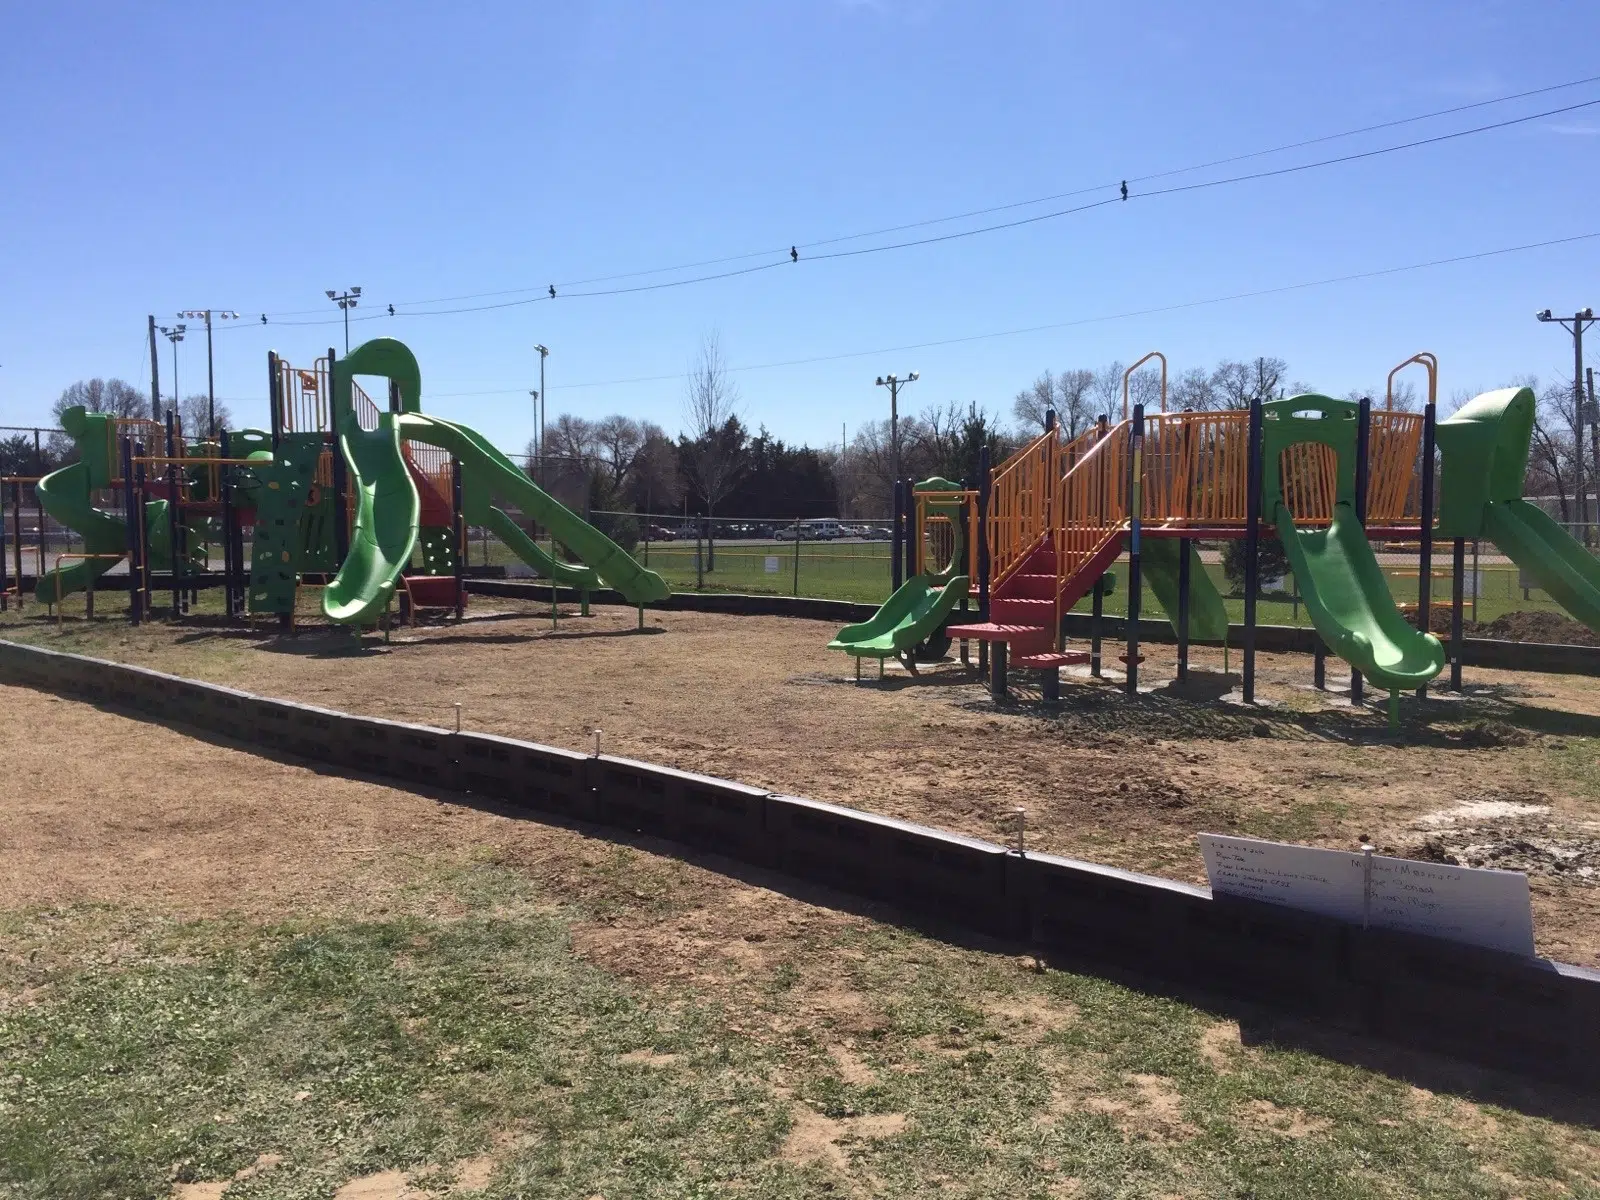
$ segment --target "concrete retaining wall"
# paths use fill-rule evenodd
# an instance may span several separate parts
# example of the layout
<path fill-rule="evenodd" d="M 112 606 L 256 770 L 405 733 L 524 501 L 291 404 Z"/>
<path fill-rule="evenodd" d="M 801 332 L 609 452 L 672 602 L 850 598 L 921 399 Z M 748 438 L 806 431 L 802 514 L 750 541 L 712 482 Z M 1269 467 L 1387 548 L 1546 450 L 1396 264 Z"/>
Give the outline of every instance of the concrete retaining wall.
<path fill-rule="evenodd" d="M 1207 889 L 1050 855 L 1028 854 L 920 825 L 620 757 L 588 755 L 482 733 L 457 733 L 272 699 L 135 667 L 0 641 L 0 678 L 229 738 L 250 747 L 369 774 L 403 786 L 463 790 L 537 813 L 650 835 L 893 906 L 908 915 L 1030 946 L 1075 969 L 1116 969 L 1170 987 L 1195 988 L 1524 1074 L 1600 1091 L 1600 972 L 1422 937 L 1371 930 L 1277 906 L 1212 896 Z"/>

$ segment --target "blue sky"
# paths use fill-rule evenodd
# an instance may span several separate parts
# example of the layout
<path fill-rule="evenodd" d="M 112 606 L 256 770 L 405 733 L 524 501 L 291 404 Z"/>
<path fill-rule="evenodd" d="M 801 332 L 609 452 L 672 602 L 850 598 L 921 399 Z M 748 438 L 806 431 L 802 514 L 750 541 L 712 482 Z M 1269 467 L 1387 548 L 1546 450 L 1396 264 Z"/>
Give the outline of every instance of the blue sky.
<path fill-rule="evenodd" d="M 402 313 L 523 299 L 556 284 L 810 242 L 1095 185 L 1582 77 L 1570 48 L 1596 44 L 1600 14 L 1581 4 L 967 4 L 929 0 L 689 4 L 44 4 L 6 6 L 0 25 L 0 423 L 34 424 L 73 379 L 117 375 L 149 386 L 144 316 L 210 305 L 253 318 L 216 338 L 218 391 L 247 424 L 265 423 L 265 351 L 305 363 L 344 337 L 324 288 L 362 285 L 362 317 L 394 301 Z M 422 361 L 425 405 L 519 451 L 529 435 L 536 341 L 549 345 L 550 414 L 629 412 L 676 429 L 683 413 L 681 373 L 712 329 L 735 367 L 820 358 L 1092 318 L 1594 232 L 1600 106 L 1412 151 L 1236 186 L 1134 201 L 997 233 L 855 258 L 801 262 L 725 280 L 603 298 L 575 293 L 706 273 L 714 268 L 566 288 L 558 299 L 472 313 L 359 321 L 351 342 L 382 333 L 406 339 Z M 1388 367 L 1422 348 L 1440 354 L 1443 392 L 1570 369 L 1570 342 L 1531 313 L 1600 304 L 1599 240 L 1167 313 L 739 373 L 745 419 L 790 440 L 824 443 L 884 412 L 875 374 L 920 369 L 908 406 L 974 400 L 999 410 L 1039 372 L 1166 351 L 1176 368 L 1265 353 L 1287 358 L 1293 376 L 1334 393 L 1380 385 Z M 1172 180 L 1181 183 L 1324 158 L 1600 98 L 1596 83 Z M 204 342 L 191 336 L 179 350 L 182 391 L 204 390 Z M 891 241 L 1051 210 L 1076 199 L 875 240 Z M 432 306 L 417 301 L 520 288 L 540 290 Z"/>

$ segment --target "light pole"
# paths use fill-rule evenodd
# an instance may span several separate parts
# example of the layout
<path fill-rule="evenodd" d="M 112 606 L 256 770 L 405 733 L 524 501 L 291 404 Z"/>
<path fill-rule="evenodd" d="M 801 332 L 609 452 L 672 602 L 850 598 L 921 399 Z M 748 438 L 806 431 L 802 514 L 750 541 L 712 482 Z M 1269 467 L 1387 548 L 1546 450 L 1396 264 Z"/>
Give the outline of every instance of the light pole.
<path fill-rule="evenodd" d="M 536 389 L 530 389 L 528 393 L 531 398 L 533 416 L 535 421 L 535 426 L 533 438 L 533 446 L 532 465 L 536 467 L 542 453 L 543 448 L 540 442 L 539 417 L 539 402 L 540 392 Z"/>
<path fill-rule="evenodd" d="M 891 442 L 894 476 L 897 483 L 901 478 L 901 462 L 900 443 L 898 433 L 898 393 L 900 389 L 919 378 L 919 371 L 912 370 L 904 379 L 892 374 L 878 377 L 875 382 L 879 386 L 889 387 L 891 398 Z"/>
<path fill-rule="evenodd" d="M 181 422 L 181 401 L 178 390 L 178 360 L 177 345 L 183 340 L 187 326 L 181 323 L 171 327 L 160 327 L 160 332 L 167 336 L 172 345 L 173 354 L 172 401 L 172 412 L 178 415 Z"/>
<path fill-rule="evenodd" d="M 349 354 L 349 310 L 358 306 L 358 302 L 362 289 L 358 286 L 354 286 L 341 293 L 334 289 L 328 289 L 325 293 L 329 300 L 335 302 L 344 314 L 344 329 L 345 353 Z"/>
<path fill-rule="evenodd" d="M 546 469 L 544 463 L 547 455 L 546 444 L 546 407 L 545 360 L 550 352 L 543 344 L 537 344 L 534 348 L 539 355 L 540 382 L 538 391 L 534 394 L 538 412 L 539 483 L 542 488 L 546 486 Z"/>
<path fill-rule="evenodd" d="M 208 408 L 208 424 L 207 437 L 214 439 L 217 434 L 215 411 L 213 348 L 212 345 L 212 325 L 213 317 L 220 319 L 239 319 L 239 313 L 231 311 L 216 311 L 208 310 L 187 310 L 177 314 L 180 318 L 195 319 L 203 319 L 205 323 L 207 346 Z"/>
<path fill-rule="evenodd" d="M 1582 341 L 1584 332 L 1596 319 L 1591 307 L 1577 312 L 1570 318 L 1553 316 L 1549 308 L 1536 312 L 1536 318 L 1543 323 L 1558 323 L 1573 336 L 1575 362 L 1573 392 L 1574 471 L 1578 522 L 1585 527 L 1589 524 L 1587 490 L 1584 480 L 1583 459 L 1584 376 Z M 1589 530 L 1585 528 L 1583 540 L 1587 543 Z M 1600 461 L 1592 466 L 1600 470 Z"/>

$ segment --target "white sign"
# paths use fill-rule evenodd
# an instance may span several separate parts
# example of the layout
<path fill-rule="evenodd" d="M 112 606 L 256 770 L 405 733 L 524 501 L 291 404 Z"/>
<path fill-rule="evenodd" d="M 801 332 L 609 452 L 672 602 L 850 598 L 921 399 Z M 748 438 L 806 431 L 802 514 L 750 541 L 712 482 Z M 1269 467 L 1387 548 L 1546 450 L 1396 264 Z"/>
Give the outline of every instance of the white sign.
<path fill-rule="evenodd" d="M 779 561 L 778 556 L 765 556 L 764 563 L 764 569 L 766 574 L 776 574 L 779 570 Z"/>
<path fill-rule="evenodd" d="M 1432 936 L 1530 956 L 1534 954 L 1531 906 L 1526 876 L 1519 872 L 1459 867 L 1383 856 L 1291 845 L 1224 835 L 1198 835 L 1213 892 L 1280 904 L 1356 923 Z"/>

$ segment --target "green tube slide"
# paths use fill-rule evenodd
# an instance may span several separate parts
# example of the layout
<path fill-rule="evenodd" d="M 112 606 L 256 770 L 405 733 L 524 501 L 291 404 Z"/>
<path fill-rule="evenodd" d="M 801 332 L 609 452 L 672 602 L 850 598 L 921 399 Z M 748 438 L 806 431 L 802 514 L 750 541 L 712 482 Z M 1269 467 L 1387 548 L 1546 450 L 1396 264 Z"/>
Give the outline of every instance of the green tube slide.
<path fill-rule="evenodd" d="M 1396 607 L 1355 510 L 1355 458 L 1359 405 L 1318 395 L 1303 395 L 1264 404 L 1262 428 L 1262 516 L 1276 527 L 1314 627 L 1331 651 L 1393 694 L 1423 685 L 1440 673 L 1445 663 L 1445 651 L 1437 638 L 1410 625 Z M 1324 529 L 1299 529 L 1282 492 L 1281 453 L 1290 446 L 1306 442 L 1328 445 L 1337 455 L 1335 507 L 1330 525 Z"/>
<path fill-rule="evenodd" d="M 127 526 L 122 519 L 93 507 L 91 502 L 87 466 L 80 461 L 42 477 L 36 486 L 44 512 L 63 526 L 78 533 L 83 538 L 85 554 L 109 556 L 59 565 L 45 573 L 36 584 L 36 597 L 49 603 L 84 590 L 119 563 L 125 555 L 128 543 Z"/>
<path fill-rule="evenodd" d="M 334 579 L 329 582 L 323 593 L 323 612 L 333 622 L 374 626 L 390 605 L 399 576 L 410 563 L 418 535 L 420 501 L 402 453 L 395 414 L 382 413 L 376 430 L 361 430 L 353 419 L 339 426 L 341 448 L 350 469 L 350 486 L 356 498 L 356 517 L 349 550 Z M 335 396 L 341 394 L 339 376 L 334 377 Z M 342 393 L 348 395 L 348 381 Z"/>
<path fill-rule="evenodd" d="M 1224 642 L 1228 633 L 1228 617 L 1223 599 L 1201 560 L 1198 549 L 1191 542 L 1189 581 L 1189 635 L 1192 640 L 1207 642 Z M 1181 596 L 1180 579 L 1182 539 L 1144 537 L 1141 541 L 1141 573 L 1177 631 Z"/>
<path fill-rule="evenodd" d="M 659 575 L 640 566 L 617 544 L 548 495 L 484 438 L 463 426 L 419 413 L 420 372 L 410 350 L 394 339 L 379 338 L 365 344 L 333 365 L 331 388 L 335 420 L 356 500 L 356 520 L 348 555 L 324 593 L 324 613 L 336 623 L 374 625 L 390 603 L 400 575 L 409 566 L 418 539 L 419 500 L 400 445 L 409 439 L 446 449 L 461 463 L 464 514 L 468 522 L 488 526 L 523 560 L 554 581 L 589 589 L 603 582 L 635 605 L 665 598 L 670 592 Z M 357 374 L 381 375 L 399 384 L 402 412 L 381 414 L 377 430 L 361 430 L 350 403 L 350 383 Z M 520 530 L 495 500 L 515 504 L 583 562 L 581 566 L 556 562 Z"/>

